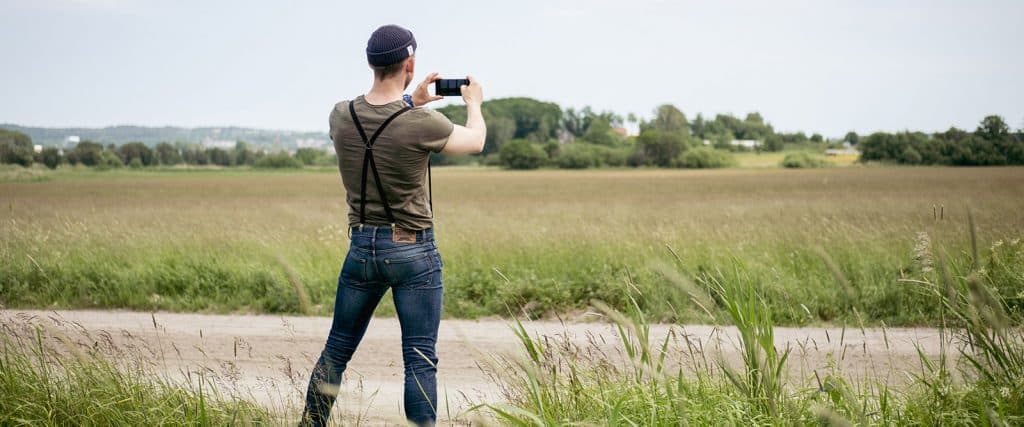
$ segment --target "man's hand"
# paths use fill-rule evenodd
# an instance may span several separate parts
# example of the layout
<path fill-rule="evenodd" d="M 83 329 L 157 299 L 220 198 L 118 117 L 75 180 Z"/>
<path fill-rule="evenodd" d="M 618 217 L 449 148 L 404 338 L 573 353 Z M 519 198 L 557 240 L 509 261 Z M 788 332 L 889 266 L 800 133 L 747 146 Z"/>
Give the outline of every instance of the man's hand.
<path fill-rule="evenodd" d="M 482 85 L 471 76 L 466 76 L 470 83 L 470 85 L 461 85 L 461 93 L 464 100 L 467 105 L 481 106 L 483 99 Z"/>
<path fill-rule="evenodd" d="M 461 87 L 461 93 L 467 107 L 467 119 L 466 126 L 454 125 L 452 133 L 442 150 L 443 154 L 456 154 L 479 153 L 483 150 L 486 139 L 486 126 L 481 109 L 483 99 L 482 86 L 471 76 L 466 76 L 470 83 Z"/>
<path fill-rule="evenodd" d="M 442 96 L 431 96 L 428 91 L 428 87 L 436 81 L 442 79 L 436 71 L 427 75 L 425 79 L 417 86 L 411 95 L 414 106 L 419 107 L 424 105 L 430 102 L 442 99 Z"/>

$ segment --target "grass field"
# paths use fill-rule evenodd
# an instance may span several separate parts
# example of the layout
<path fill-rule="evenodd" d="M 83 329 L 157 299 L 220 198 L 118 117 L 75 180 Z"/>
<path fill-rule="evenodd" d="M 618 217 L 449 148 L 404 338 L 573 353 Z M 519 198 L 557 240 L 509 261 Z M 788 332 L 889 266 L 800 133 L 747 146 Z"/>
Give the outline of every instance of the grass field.
<path fill-rule="evenodd" d="M 654 320 L 707 321 L 707 315 L 688 298 L 687 286 L 704 286 L 708 278 L 755 283 L 777 323 L 800 324 L 863 319 L 869 323 L 934 324 L 939 318 L 936 304 L 928 304 L 916 280 L 934 273 L 930 266 L 946 258 L 957 269 L 968 269 L 972 251 L 967 210 L 973 211 L 980 251 L 985 255 L 984 277 L 1017 308 L 1024 303 L 1020 237 L 1024 234 L 1024 168 L 894 168 L 852 167 L 809 170 L 737 169 L 708 171 L 626 170 L 509 172 L 489 169 L 437 169 L 433 177 L 438 237 L 445 265 L 446 315 L 456 317 L 520 314 L 568 316 L 586 309 L 594 298 L 618 308 L 627 307 L 626 288 L 635 288 L 639 305 Z M 347 245 L 343 193 L 336 171 L 264 172 L 243 170 L 87 171 L 62 169 L 54 173 L 8 173 L 0 184 L 0 303 L 9 307 L 85 307 L 224 312 L 330 312 L 337 275 Z M 308 294 L 310 305 L 300 304 L 300 293 Z M 379 312 L 387 315 L 392 309 L 387 302 Z"/>

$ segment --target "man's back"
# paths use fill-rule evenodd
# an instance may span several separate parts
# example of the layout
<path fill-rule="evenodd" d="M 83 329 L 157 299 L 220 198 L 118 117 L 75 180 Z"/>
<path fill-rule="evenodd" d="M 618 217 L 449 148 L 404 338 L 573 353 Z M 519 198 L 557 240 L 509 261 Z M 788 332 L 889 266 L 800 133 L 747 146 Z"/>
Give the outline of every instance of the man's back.
<path fill-rule="evenodd" d="M 423 108 L 413 108 L 394 119 L 381 133 L 373 145 L 373 155 L 389 205 L 394 215 L 398 227 L 410 230 L 421 230 L 432 227 L 432 218 L 425 181 L 430 152 L 441 152 L 453 130 L 453 125 L 446 117 L 435 111 Z M 406 107 L 402 100 L 382 105 L 371 105 L 361 96 L 353 100 L 337 103 L 330 115 L 330 137 L 334 142 L 339 168 L 347 194 L 349 209 L 349 225 L 360 224 L 359 211 L 365 147 L 349 111 L 349 102 L 353 102 L 354 109 L 368 138 L 375 133 L 388 117 Z M 366 170 L 366 224 L 390 225 L 371 170 Z"/>
<path fill-rule="evenodd" d="M 437 73 L 430 73 L 410 95 L 402 95 L 414 77 L 416 40 L 411 31 L 396 25 L 378 27 L 367 42 L 366 56 L 374 75 L 373 85 L 367 95 L 336 104 L 328 118 L 349 207 L 350 242 L 339 276 L 332 324 L 324 348 L 310 376 L 301 425 L 326 426 L 344 373 L 382 297 L 390 288 L 402 333 L 402 347 L 405 382 L 403 405 L 408 422 L 421 426 L 432 426 L 436 421 L 437 395 L 436 379 L 438 362 L 436 347 L 444 296 L 441 257 L 434 235 L 426 182 L 430 152 L 443 152 L 449 155 L 481 152 L 487 136 L 482 112 L 483 91 L 470 74 L 459 90 L 466 105 L 466 126 L 456 126 L 438 112 L 421 107 L 442 97 L 428 94 L 428 86 L 441 79 Z"/>

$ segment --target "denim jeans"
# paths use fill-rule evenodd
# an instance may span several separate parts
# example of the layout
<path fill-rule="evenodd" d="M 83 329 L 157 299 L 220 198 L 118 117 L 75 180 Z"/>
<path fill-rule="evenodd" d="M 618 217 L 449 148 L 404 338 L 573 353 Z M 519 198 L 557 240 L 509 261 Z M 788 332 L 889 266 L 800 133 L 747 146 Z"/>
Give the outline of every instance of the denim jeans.
<path fill-rule="evenodd" d="M 435 350 L 443 300 L 442 263 L 431 229 L 416 232 L 416 243 L 393 243 L 391 227 L 357 226 L 352 229 L 351 244 L 339 276 L 332 326 L 323 351 L 313 370 L 307 392 L 302 425 L 325 425 L 344 371 L 366 330 L 375 309 L 390 286 L 401 329 L 405 380 L 404 387 L 404 407 L 408 420 L 417 424 L 432 424 L 436 419 L 436 366 L 438 361 Z"/>

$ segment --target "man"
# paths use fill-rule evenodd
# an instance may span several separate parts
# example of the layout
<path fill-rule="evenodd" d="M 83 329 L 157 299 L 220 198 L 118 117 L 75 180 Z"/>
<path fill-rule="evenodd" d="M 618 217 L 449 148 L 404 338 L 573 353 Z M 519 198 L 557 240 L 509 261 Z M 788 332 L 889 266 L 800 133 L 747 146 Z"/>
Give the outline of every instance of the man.
<path fill-rule="evenodd" d="M 339 277 L 332 326 L 323 351 L 311 375 L 302 423 L 309 425 L 326 425 L 343 373 L 365 332 L 375 308 L 390 286 L 401 328 L 405 375 L 404 408 L 408 420 L 418 425 L 432 425 L 436 419 L 436 343 L 443 298 L 441 258 L 434 240 L 432 202 L 429 187 L 429 156 L 432 151 L 450 154 L 477 153 L 483 149 L 486 129 L 481 111 L 482 87 L 473 77 L 460 89 L 467 108 L 466 126 L 453 125 L 444 115 L 423 106 L 442 97 L 428 94 L 428 86 L 439 79 L 437 72 L 429 74 L 410 95 L 402 95 L 413 79 L 417 44 L 410 30 L 394 25 L 387 25 L 376 30 L 367 42 L 366 55 L 375 78 L 371 89 L 363 96 L 336 104 L 330 115 L 330 136 L 334 143 L 349 208 L 350 246 Z"/>

